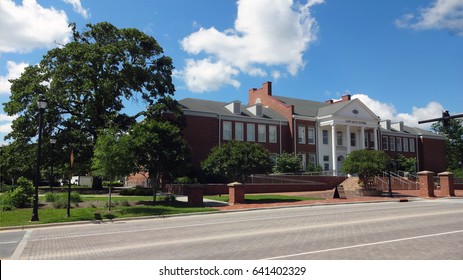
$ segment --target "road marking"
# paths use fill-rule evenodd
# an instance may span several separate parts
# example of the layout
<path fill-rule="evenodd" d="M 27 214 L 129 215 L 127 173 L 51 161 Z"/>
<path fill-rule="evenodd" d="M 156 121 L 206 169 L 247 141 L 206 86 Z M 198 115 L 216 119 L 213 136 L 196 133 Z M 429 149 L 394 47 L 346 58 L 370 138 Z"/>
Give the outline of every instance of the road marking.
<path fill-rule="evenodd" d="M 316 254 L 335 251 L 349 249 L 364 247 L 385 244 L 399 242 L 418 239 L 425 238 L 447 235 L 459 233 L 463 233 L 463 230 L 456 230 L 458 231 L 453 231 L 433 234 L 417 236 L 405 238 L 375 242 L 355 245 L 335 248 L 321 250 L 305 252 L 302 253 L 292 254 L 274 257 L 264 259 L 266 260 L 271 260 L 287 258 L 302 256 L 307 255 Z"/>
<path fill-rule="evenodd" d="M 25 234 L 19 243 L 11 257 L 11 259 L 16 260 L 20 259 L 20 257 L 25 247 L 32 232 L 32 230 L 27 230 Z"/>

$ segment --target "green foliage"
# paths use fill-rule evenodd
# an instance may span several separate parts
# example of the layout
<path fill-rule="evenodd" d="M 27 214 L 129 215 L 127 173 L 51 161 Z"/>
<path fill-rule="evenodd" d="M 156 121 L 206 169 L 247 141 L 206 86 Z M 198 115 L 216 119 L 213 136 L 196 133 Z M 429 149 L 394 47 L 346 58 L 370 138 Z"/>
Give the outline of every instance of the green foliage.
<path fill-rule="evenodd" d="M 448 128 L 443 127 L 442 123 L 438 122 L 432 125 L 431 129 L 435 132 L 446 136 L 446 159 L 447 169 L 455 174 L 463 174 L 463 119 L 450 119 Z"/>
<path fill-rule="evenodd" d="M 186 176 L 182 177 L 179 177 L 174 180 L 174 183 L 177 184 L 197 184 L 198 182 L 196 178 L 193 178 L 193 179 Z"/>
<path fill-rule="evenodd" d="M 20 177 L 17 182 L 17 186 L 13 189 L 7 192 L 2 195 L 2 209 L 6 211 L 10 211 L 16 208 L 23 208 L 30 207 L 33 198 L 34 192 L 34 188 L 32 182 L 23 177 Z"/>
<path fill-rule="evenodd" d="M 36 154 L 29 151 L 28 144 L 37 136 L 37 126 L 39 115 L 36 104 L 39 94 L 43 94 L 48 103 L 44 116 L 43 149 L 49 151 L 43 155 L 50 154 L 49 139 L 53 131 L 60 130 L 55 149 L 55 161 L 61 161 L 54 166 L 57 167 L 69 163 L 69 153 L 72 145 L 75 155 L 74 171 L 88 173 L 95 143 L 101 131 L 110 127 L 114 127 L 122 131 L 126 131 L 135 124 L 138 117 L 146 114 L 146 111 L 135 112 L 129 116 L 124 109 L 127 100 L 141 100 L 150 106 L 162 99 L 173 94 L 175 90 L 172 80 L 173 63 L 171 58 L 163 54 L 163 50 L 154 38 L 134 28 L 118 28 L 107 22 L 88 24 L 82 32 L 77 31 L 76 25 L 72 23 L 73 37 L 71 42 L 48 51 L 39 64 L 27 67 L 19 78 L 11 80 L 11 93 L 9 101 L 4 104 L 4 111 L 10 116 L 19 116 L 13 121 L 11 133 L 6 137 L 18 142 L 19 147 L 14 149 L 15 153 L 11 157 L 20 163 L 16 168 L 26 171 L 31 170 L 29 166 L 32 161 L 27 158 Z M 21 146 L 28 149 L 21 150 Z M 44 161 L 49 160 L 45 156 Z M 8 174 L 14 174 L 12 170 Z"/>
<path fill-rule="evenodd" d="M 369 180 L 370 177 L 379 174 L 381 171 L 386 170 L 390 162 L 390 159 L 384 151 L 376 150 L 355 150 L 348 155 L 342 166 L 342 170 L 344 173 L 357 174 L 361 180 L 365 183 L 365 186 L 368 186 Z"/>
<path fill-rule="evenodd" d="M 114 179 L 120 177 L 128 175 L 137 169 L 132 154 L 129 149 L 129 137 L 126 135 L 122 135 L 113 129 L 109 129 L 100 132 L 98 139 L 95 145 L 94 154 L 92 161 L 92 166 L 93 174 L 102 177 Z"/>
<path fill-rule="evenodd" d="M 119 194 L 125 196 L 147 196 L 152 195 L 152 189 L 148 188 L 140 187 L 137 187 L 133 188 L 125 188 L 120 191 Z"/>
<path fill-rule="evenodd" d="M 276 161 L 276 165 L 273 168 L 273 172 L 276 173 L 294 173 L 299 171 L 302 169 L 301 160 L 299 156 L 291 153 L 283 153 L 278 157 Z"/>
<path fill-rule="evenodd" d="M 140 172 L 145 172 L 149 174 L 153 196 L 153 202 L 156 201 L 155 195 L 157 189 L 162 183 L 162 178 L 166 178 L 171 177 L 181 172 L 183 167 L 189 162 L 189 148 L 181 133 L 180 128 L 169 119 L 162 119 L 159 117 L 149 117 L 134 126 L 129 133 L 129 152 L 133 155 L 134 161 Z"/>
<path fill-rule="evenodd" d="M 124 183 L 120 181 L 103 181 L 103 186 L 107 187 L 111 186 L 112 187 L 123 187 L 124 185 Z"/>
<path fill-rule="evenodd" d="M 50 192 L 45 195 L 45 198 L 46 202 L 51 202 L 54 208 L 58 209 L 62 209 L 67 207 L 68 199 L 68 194 L 66 193 L 52 193 Z M 79 193 L 78 193 L 74 191 L 70 193 L 70 202 L 76 204 L 83 201 Z"/>
<path fill-rule="evenodd" d="M 398 166 L 398 170 L 412 173 L 416 172 L 416 157 L 408 158 L 401 154 L 399 154 L 397 160 Z"/>
<path fill-rule="evenodd" d="M 222 177 L 230 182 L 235 181 L 244 182 L 247 176 L 257 173 L 268 173 L 271 171 L 272 163 L 268 150 L 267 150 L 259 144 L 239 141 L 231 141 L 227 143 L 213 148 L 208 158 L 201 163 L 201 167 L 207 174 Z"/>

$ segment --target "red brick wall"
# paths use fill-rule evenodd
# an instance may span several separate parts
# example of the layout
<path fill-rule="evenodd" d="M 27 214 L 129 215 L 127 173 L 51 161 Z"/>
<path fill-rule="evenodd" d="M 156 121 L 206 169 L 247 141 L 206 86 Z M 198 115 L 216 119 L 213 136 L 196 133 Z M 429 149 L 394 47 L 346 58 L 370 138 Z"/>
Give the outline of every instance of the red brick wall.
<path fill-rule="evenodd" d="M 437 174 L 438 173 L 446 171 L 446 162 L 445 164 L 446 157 L 445 142 L 444 140 L 427 138 L 420 138 L 418 143 L 419 159 L 419 171 L 425 171 L 423 170 L 431 171 Z"/>

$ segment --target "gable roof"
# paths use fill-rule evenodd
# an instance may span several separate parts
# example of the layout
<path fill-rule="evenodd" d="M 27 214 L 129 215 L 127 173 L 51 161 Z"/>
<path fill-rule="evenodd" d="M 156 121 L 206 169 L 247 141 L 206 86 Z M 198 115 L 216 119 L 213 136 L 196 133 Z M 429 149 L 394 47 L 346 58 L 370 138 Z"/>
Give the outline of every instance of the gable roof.
<path fill-rule="evenodd" d="M 272 120 L 283 121 L 287 122 L 287 119 L 282 116 L 274 111 L 268 108 L 264 107 L 262 108 L 263 114 L 262 116 L 255 116 L 252 112 L 248 110 L 249 108 L 241 104 L 241 114 L 237 115 L 232 112 L 224 107 L 233 102 L 222 102 L 191 98 L 186 98 L 179 101 L 180 104 L 184 110 L 188 110 L 200 112 L 217 114 L 225 116 L 239 116 L 251 118 L 256 119 L 267 119 Z"/>
<path fill-rule="evenodd" d="M 288 105 L 293 105 L 294 107 L 294 114 L 301 116 L 313 117 L 317 117 L 319 109 L 325 107 L 332 105 L 336 105 L 327 103 L 308 100 L 292 98 L 288 97 L 278 96 L 274 96 L 276 99 Z"/>

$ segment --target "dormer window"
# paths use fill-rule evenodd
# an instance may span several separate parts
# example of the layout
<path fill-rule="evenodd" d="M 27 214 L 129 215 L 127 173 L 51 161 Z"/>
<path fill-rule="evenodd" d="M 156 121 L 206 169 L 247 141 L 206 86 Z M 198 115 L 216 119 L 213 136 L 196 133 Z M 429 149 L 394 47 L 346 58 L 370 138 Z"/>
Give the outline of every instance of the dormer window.
<path fill-rule="evenodd" d="M 236 100 L 231 103 L 225 106 L 228 110 L 234 114 L 239 115 L 241 114 L 241 102 L 237 100 Z"/>
<path fill-rule="evenodd" d="M 249 111 L 255 116 L 262 117 L 263 115 L 263 108 L 261 103 L 258 103 L 253 106 L 248 108 L 248 112 Z"/>

